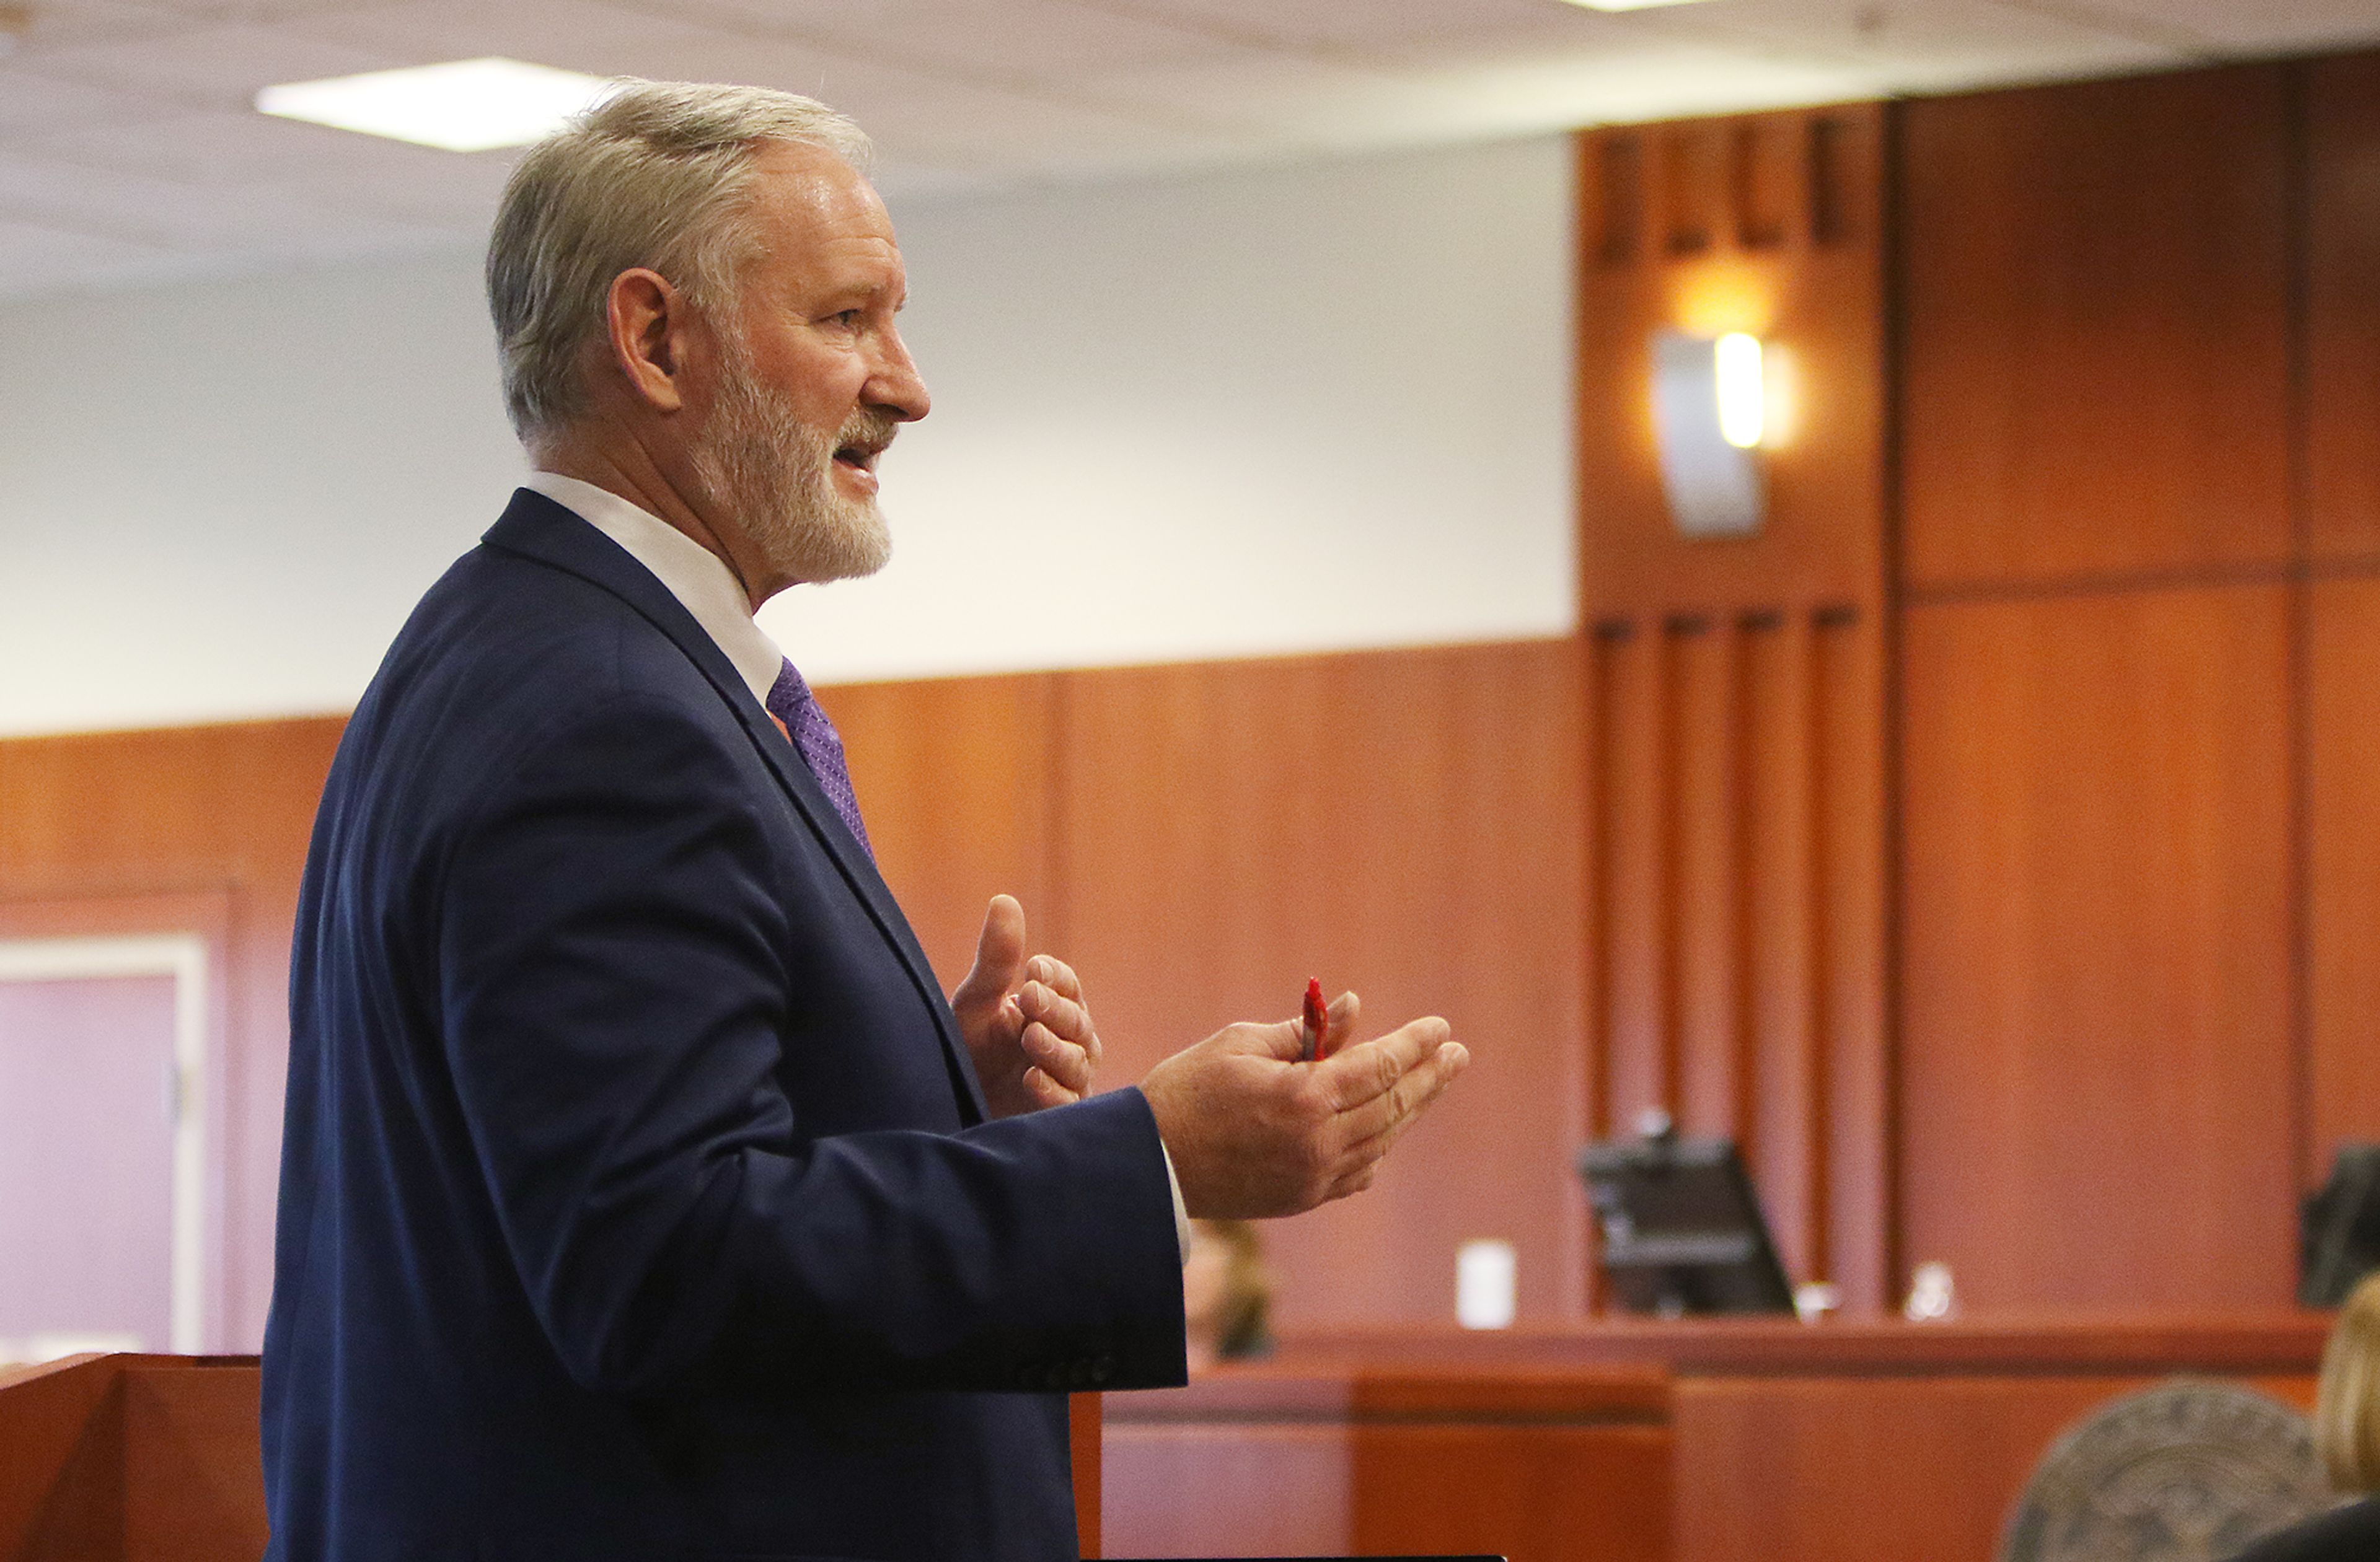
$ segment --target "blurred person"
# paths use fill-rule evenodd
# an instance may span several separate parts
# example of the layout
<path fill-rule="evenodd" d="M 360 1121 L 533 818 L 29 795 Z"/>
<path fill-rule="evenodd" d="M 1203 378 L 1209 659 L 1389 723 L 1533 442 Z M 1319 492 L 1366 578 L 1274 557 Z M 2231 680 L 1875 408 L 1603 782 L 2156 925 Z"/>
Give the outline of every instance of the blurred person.
<path fill-rule="evenodd" d="M 2380 1270 L 2360 1281 L 2342 1307 L 2325 1349 L 2313 1418 L 2315 1445 L 2333 1487 L 2358 1498 L 2325 1515 L 2274 1534 L 2240 1555 L 2234 1562 L 2373 1562 L 2380 1557 Z"/>
<path fill-rule="evenodd" d="M 1183 1269 L 1187 1370 L 1193 1376 L 1222 1362 L 1257 1359 L 1269 1354 L 1273 1345 L 1268 1326 L 1272 1284 L 1257 1227 L 1250 1221 L 1196 1219 L 1190 1222 L 1191 1241 Z"/>
<path fill-rule="evenodd" d="M 832 723 L 751 614 L 784 588 L 871 573 L 892 546 L 876 502 L 879 460 L 929 399 L 896 327 L 905 274 L 856 127 L 811 100 L 754 89 L 631 82 L 518 163 L 501 203 L 486 266 L 509 413 L 536 469 L 491 531 L 421 599 L 347 725 L 317 817 L 292 948 L 290 1067 L 261 1424 L 273 1561 L 827 1556 L 1074 1562 L 1066 1390 L 1173 1385 L 1186 1373 L 1182 1273 L 1187 1217 L 1281 1217 L 1354 1192 L 1467 1058 L 1437 1018 L 1357 1042 L 1353 994 L 1330 1011 L 1333 1057 L 1301 1063 L 1299 1022 L 1235 1024 L 1158 1064 L 1137 1088 L 1092 1093 L 1102 1047 L 1074 970 L 1029 949 L 1018 902 L 991 902 L 973 971 L 946 999 L 875 865 Z"/>

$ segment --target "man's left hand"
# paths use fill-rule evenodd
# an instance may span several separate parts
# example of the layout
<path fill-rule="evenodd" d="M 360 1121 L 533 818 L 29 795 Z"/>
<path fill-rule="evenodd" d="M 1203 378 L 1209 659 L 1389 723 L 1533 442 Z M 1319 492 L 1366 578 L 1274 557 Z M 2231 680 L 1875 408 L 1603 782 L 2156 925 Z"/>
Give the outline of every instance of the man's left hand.
<path fill-rule="evenodd" d="M 1005 894 L 993 897 L 987 914 L 973 969 L 952 996 L 951 1003 L 993 1117 L 1006 1117 L 1080 1100 L 1090 1094 L 1101 1049 L 1075 971 L 1063 962 L 1044 953 L 1026 958 L 1026 919 L 1019 902 Z"/>

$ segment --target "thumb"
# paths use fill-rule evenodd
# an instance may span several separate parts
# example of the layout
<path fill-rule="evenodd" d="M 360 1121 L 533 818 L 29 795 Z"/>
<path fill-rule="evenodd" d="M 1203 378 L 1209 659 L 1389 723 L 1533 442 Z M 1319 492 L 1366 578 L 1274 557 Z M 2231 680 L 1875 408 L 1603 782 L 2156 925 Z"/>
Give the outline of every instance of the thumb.
<path fill-rule="evenodd" d="M 1026 919 L 1021 904 L 1013 897 L 1002 893 L 993 897 L 989 906 L 973 967 L 951 999 L 953 1009 L 996 1003 L 1015 987 L 1026 959 Z"/>
<path fill-rule="evenodd" d="M 1243 1049 L 1283 1062 L 1298 1062 L 1304 1055 L 1304 1028 L 1302 1019 L 1275 1023 L 1247 1023 L 1234 1028 L 1245 1037 Z"/>

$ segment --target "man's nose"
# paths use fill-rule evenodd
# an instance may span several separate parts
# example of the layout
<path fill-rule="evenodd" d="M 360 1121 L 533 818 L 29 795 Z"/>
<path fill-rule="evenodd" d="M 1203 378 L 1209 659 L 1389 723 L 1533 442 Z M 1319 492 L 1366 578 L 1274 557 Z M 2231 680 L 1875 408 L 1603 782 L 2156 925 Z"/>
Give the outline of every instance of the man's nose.
<path fill-rule="evenodd" d="M 868 387 L 868 399 L 903 421 L 914 421 L 925 418 L 930 408 L 930 396 L 912 357 L 897 333 L 887 333 L 885 347 Z"/>

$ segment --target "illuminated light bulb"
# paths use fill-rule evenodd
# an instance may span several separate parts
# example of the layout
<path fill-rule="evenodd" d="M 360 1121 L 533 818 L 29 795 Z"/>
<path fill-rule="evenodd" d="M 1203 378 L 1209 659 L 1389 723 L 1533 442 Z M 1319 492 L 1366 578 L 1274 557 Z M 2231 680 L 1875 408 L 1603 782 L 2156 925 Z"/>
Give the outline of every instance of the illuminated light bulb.
<path fill-rule="evenodd" d="M 1746 450 L 1759 447 L 1764 433 L 1765 393 L 1760 340 L 1743 333 L 1732 333 L 1719 337 L 1714 345 L 1718 421 L 1721 434 L 1729 444 Z"/>

